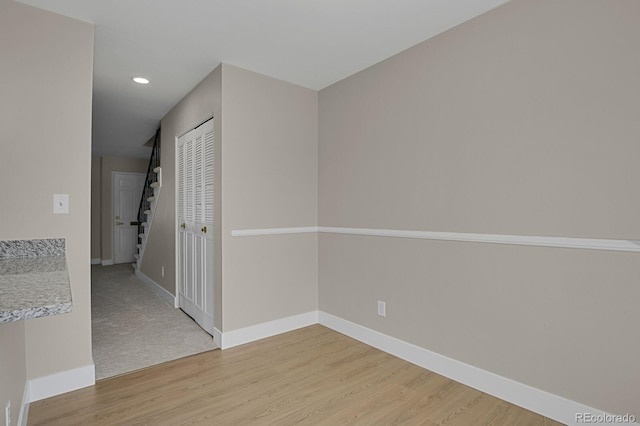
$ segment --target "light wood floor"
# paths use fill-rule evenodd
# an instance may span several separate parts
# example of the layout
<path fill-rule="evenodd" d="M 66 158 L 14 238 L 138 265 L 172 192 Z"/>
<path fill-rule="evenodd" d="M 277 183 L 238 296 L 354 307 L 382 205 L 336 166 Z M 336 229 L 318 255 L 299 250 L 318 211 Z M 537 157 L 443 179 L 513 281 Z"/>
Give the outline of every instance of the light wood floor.
<path fill-rule="evenodd" d="M 399 424 L 418 425 L 550 425 L 558 423 L 445 378 L 356 341 L 319 325 L 309 327 L 223 351 L 217 350 L 174 361 L 126 375 L 100 381 L 94 386 L 30 404 L 28 425 L 180 425 L 191 424 L 214 425 L 339 425 L 343 424 L 384 425 Z"/>

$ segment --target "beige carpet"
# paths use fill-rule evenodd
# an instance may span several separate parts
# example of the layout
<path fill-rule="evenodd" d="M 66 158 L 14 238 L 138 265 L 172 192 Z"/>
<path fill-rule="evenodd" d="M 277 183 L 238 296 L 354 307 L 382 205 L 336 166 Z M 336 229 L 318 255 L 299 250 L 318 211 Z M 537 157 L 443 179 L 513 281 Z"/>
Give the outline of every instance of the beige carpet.
<path fill-rule="evenodd" d="M 136 277 L 130 264 L 104 266 L 92 265 L 92 329 L 93 355 L 96 368 L 96 379 L 103 379 L 202 352 L 215 349 L 212 337 L 198 326 L 192 319 L 157 296 L 142 282 Z"/>

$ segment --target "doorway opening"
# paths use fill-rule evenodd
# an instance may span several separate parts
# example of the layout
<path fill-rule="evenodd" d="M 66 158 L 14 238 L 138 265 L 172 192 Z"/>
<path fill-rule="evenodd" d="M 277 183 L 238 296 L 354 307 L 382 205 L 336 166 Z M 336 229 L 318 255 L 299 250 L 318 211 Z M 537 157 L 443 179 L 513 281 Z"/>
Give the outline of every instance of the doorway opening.
<path fill-rule="evenodd" d="M 211 336 L 183 312 L 171 305 L 151 291 L 149 287 L 135 276 L 133 268 L 128 264 L 119 264 L 110 266 L 93 265 L 91 272 L 92 291 L 91 295 L 92 311 L 92 341 L 97 380 L 104 379 L 217 348 Z"/>
<path fill-rule="evenodd" d="M 137 251 L 138 235 L 138 209 L 145 183 L 145 174 L 139 173 L 112 172 L 112 195 L 113 217 L 112 223 L 113 231 L 113 258 L 115 264 L 128 263 L 134 262 Z"/>

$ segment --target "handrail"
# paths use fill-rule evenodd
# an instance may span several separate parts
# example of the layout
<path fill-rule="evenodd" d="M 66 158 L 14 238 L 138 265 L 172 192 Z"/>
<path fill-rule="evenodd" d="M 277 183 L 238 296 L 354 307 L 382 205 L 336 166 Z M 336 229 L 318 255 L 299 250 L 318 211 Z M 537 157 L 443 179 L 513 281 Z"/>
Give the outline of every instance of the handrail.
<path fill-rule="evenodd" d="M 146 220 L 144 211 L 151 209 L 150 208 L 151 203 L 147 199 L 152 196 L 153 190 L 150 185 L 156 180 L 153 175 L 154 169 L 160 166 L 160 129 L 158 129 L 155 136 L 152 152 L 149 163 L 146 175 L 145 184 L 141 198 L 137 217 L 138 223 L 138 235 L 143 234 L 143 224 Z"/>

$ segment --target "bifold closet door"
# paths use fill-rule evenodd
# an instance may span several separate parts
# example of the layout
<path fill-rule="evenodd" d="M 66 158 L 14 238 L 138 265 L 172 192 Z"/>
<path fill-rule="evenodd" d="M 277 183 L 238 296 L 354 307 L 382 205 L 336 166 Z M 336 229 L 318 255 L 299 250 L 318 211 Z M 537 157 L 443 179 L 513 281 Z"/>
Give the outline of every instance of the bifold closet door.
<path fill-rule="evenodd" d="M 180 308 L 195 320 L 208 333 L 213 334 L 213 282 L 214 216 L 214 137 L 213 118 L 178 139 L 176 162 L 177 178 L 178 230 L 178 296 Z"/>

